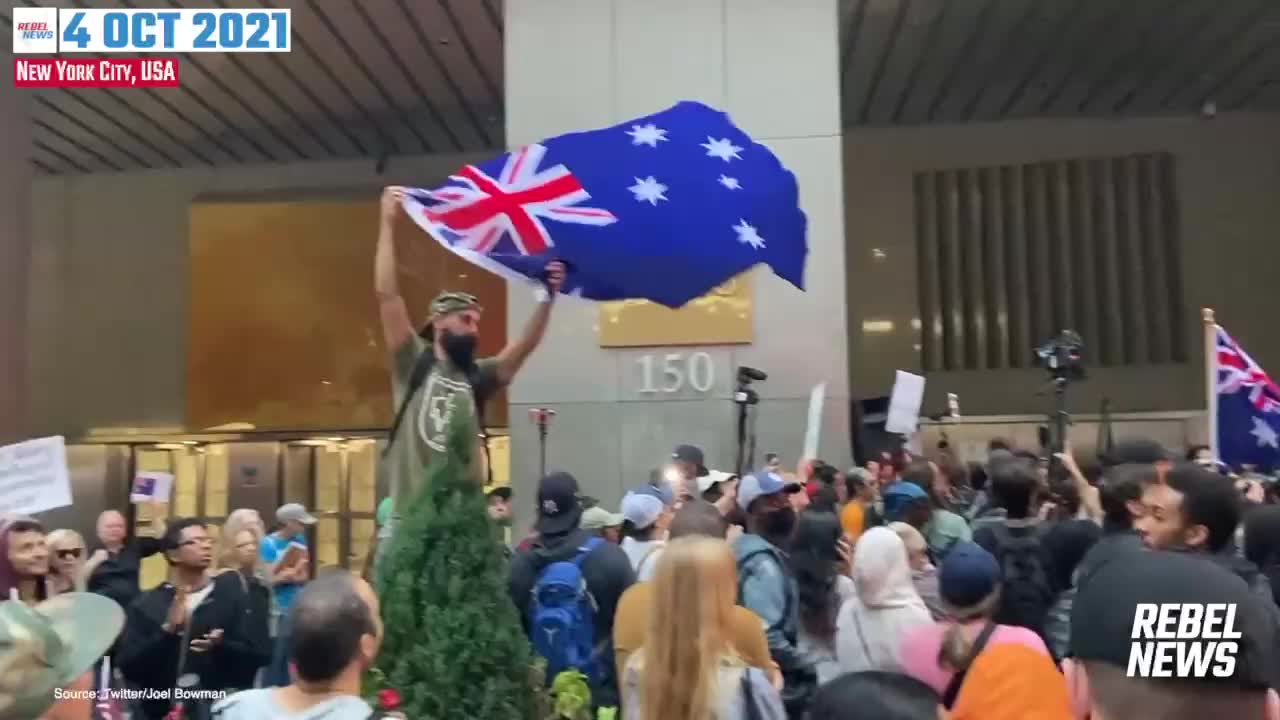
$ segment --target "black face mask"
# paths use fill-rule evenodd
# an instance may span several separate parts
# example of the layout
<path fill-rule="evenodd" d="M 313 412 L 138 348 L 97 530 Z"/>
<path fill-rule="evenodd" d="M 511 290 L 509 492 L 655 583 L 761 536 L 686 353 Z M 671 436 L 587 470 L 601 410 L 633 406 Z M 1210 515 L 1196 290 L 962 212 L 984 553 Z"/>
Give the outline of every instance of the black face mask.
<path fill-rule="evenodd" d="M 477 340 L 475 334 L 455 334 L 445 329 L 441 337 L 442 346 L 446 355 L 453 364 L 461 369 L 468 369 L 474 365 Z"/>
<path fill-rule="evenodd" d="M 760 525 L 762 534 L 772 540 L 784 542 L 789 540 L 795 528 L 797 518 L 793 509 L 789 507 L 772 511 L 760 517 Z"/>

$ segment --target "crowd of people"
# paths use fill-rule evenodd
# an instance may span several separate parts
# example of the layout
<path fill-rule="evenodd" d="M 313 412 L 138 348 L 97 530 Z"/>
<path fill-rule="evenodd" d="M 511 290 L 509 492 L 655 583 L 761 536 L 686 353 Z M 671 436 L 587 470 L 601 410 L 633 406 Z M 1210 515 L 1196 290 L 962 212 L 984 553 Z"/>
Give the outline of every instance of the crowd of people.
<path fill-rule="evenodd" d="M 616 514 L 581 496 L 573 476 L 557 472 L 543 479 L 536 500 L 539 515 L 532 534 L 518 544 L 510 567 L 510 594 L 540 655 L 581 669 L 591 680 L 597 706 L 616 706 L 634 720 L 796 718 L 957 719 L 1280 718 L 1280 663 L 1280 510 L 1267 481 L 1222 473 L 1197 447 L 1182 461 L 1151 440 L 1127 440 L 1084 469 L 1069 452 L 1046 458 L 995 440 L 985 463 L 959 464 L 944 452 L 929 460 L 900 450 L 845 473 L 821 462 L 805 462 L 795 474 L 772 468 L 741 477 L 704 468 L 699 449 L 681 445 L 672 455 L 673 478 L 654 477 L 626 494 Z M 1184 671 L 1135 678 L 1130 666 L 1136 611 L 1149 603 L 1237 607 L 1240 653 L 1229 670 L 1194 679 Z M 578 634 L 542 619 L 540 578 L 565 562 L 577 563 L 594 611 L 570 617 L 591 626 Z M 583 650 L 539 638 L 549 631 L 596 642 Z"/>
<path fill-rule="evenodd" d="M 596 709 L 616 708 L 625 720 L 937 720 L 1202 720 L 1280 720 L 1280 505 L 1275 483 L 1223 472 L 1206 448 L 1193 448 L 1182 461 L 1152 441 L 1130 440 L 1106 451 L 1096 463 L 992 441 L 984 463 L 959 463 L 943 449 L 929 459 L 896 449 L 849 471 L 809 458 L 788 474 L 775 461 L 744 476 L 707 468 L 701 449 L 683 444 L 624 496 L 616 513 L 585 496 L 572 474 L 554 471 L 538 482 L 535 527 L 511 546 L 505 542 L 515 501 L 509 488 L 486 485 L 495 548 L 506 555 L 510 599 L 549 678 L 571 669 L 586 677 Z M 280 506 L 270 532 L 254 510 L 235 510 L 216 534 L 202 521 L 153 510 L 153 537 L 131 537 L 121 512 L 102 513 L 92 554 L 81 536 L 21 516 L 0 520 L 0 606 L 0 720 L 113 718 L 257 720 L 363 720 L 380 717 L 360 695 L 362 675 L 375 663 L 383 634 L 378 600 L 369 582 L 346 570 L 312 567 L 305 529 L 316 521 L 301 505 Z M 525 330 L 493 358 L 475 358 L 482 308 L 470 294 L 444 292 L 432 302 L 428 324 L 415 329 L 398 286 L 393 226 L 405 191 L 389 187 L 383 194 L 374 279 L 397 409 L 383 463 L 393 492 L 378 508 L 379 528 L 365 567 L 375 584 L 405 512 L 424 493 L 428 467 L 452 451 L 448 437 L 478 438 L 464 471 L 482 487 L 489 482 L 482 417 L 486 399 L 511 381 L 542 339 L 569 268 L 552 260 Z M 1211 673 L 1166 667 L 1134 673 L 1137 619 L 1151 608 L 1229 608 L 1235 652 Z M 138 586 L 141 560 L 158 553 L 169 565 L 165 582 L 144 591 Z M 128 690 L 90 700 L 81 690 Z M 1179 628 L 1179 617 L 1161 617 L 1159 625 Z"/>
<path fill-rule="evenodd" d="M 33 517 L 9 516 L 0 520 L 0 597 L 4 597 L 0 637 L 0 718 L 11 720 L 109 718 L 164 720 L 180 708 L 185 718 L 208 718 L 216 700 L 244 688 L 290 686 L 297 647 L 317 640 L 299 636 L 292 610 L 304 586 L 313 583 L 305 528 L 316 521 L 302 505 L 286 504 L 276 511 L 276 523 L 269 532 L 257 510 L 233 510 L 216 538 L 207 524 L 195 518 L 167 518 L 164 505 L 151 506 L 151 535 L 129 536 L 125 514 L 111 509 L 99 515 L 93 549 L 72 529 L 47 529 Z M 167 563 L 166 579 L 154 588 L 140 589 L 141 561 L 159 553 Z"/>

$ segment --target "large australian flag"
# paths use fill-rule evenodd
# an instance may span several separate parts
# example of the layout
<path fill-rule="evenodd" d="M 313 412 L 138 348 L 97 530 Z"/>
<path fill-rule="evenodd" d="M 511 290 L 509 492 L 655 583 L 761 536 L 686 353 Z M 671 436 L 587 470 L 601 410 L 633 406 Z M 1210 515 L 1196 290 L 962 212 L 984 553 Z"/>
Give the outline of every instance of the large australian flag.
<path fill-rule="evenodd" d="M 1250 464 L 1266 469 L 1280 466 L 1280 389 L 1251 357 L 1219 325 L 1216 329 L 1216 358 L 1212 358 L 1217 368 L 1217 433 L 1218 453 L 1222 461 L 1234 466 Z"/>
<path fill-rule="evenodd" d="M 805 214 L 799 209 L 797 181 L 772 152 L 737 128 L 724 113 L 697 102 L 682 102 L 669 109 L 607 128 L 568 134 L 537 142 L 481 164 L 463 166 L 441 188 L 409 190 L 403 203 L 407 212 L 422 228 L 457 255 L 507 277 L 539 278 L 548 262 L 560 259 L 571 268 L 563 292 L 595 300 L 647 299 L 674 308 L 704 294 L 759 263 L 802 290 L 807 247 Z"/>

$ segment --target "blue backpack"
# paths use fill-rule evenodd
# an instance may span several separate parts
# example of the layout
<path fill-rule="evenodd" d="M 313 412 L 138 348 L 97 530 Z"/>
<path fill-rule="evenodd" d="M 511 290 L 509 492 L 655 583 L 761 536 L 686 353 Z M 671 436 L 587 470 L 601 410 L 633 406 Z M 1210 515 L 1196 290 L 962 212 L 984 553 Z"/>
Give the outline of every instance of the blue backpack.
<path fill-rule="evenodd" d="M 546 679 L 548 685 L 564 670 L 575 669 L 584 674 L 592 683 L 599 680 L 594 636 L 595 630 L 594 620 L 597 606 L 588 589 L 581 567 L 586 556 L 604 542 L 603 538 L 593 537 L 578 549 L 577 555 L 571 560 L 554 562 L 542 570 L 533 588 L 529 611 L 529 625 L 533 649 L 547 662 Z"/>

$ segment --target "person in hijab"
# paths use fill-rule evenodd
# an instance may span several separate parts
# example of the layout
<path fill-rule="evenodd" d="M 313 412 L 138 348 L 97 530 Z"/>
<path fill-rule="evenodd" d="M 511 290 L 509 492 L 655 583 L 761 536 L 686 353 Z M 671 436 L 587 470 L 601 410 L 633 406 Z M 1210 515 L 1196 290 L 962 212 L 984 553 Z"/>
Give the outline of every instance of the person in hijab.
<path fill-rule="evenodd" d="M 1005 644 L 985 650 L 972 664 L 951 714 L 951 720 L 1072 720 L 1072 711 L 1066 681 L 1049 656 L 1021 644 Z"/>
<path fill-rule="evenodd" d="M 915 589 L 905 544 L 894 531 L 883 527 L 868 529 L 859 540 L 854 552 L 853 575 L 856 593 L 848 599 L 838 616 L 836 638 L 837 659 L 841 672 L 859 672 L 872 670 L 901 671 L 902 665 L 899 654 L 900 637 L 914 628 L 931 625 L 932 620 L 926 605 Z"/>
<path fill-rule="evenodd" d="M 1000 605 L 1001 568 L 993 555 L 975 543 L 963 542 L 956 545 L 943 563 L 939 573 L 939 590 L 949 617 L 942 622 L 909 629 L 901 638 L 901 654 L 903 671 L 932 687 L 943 699 L 945 705 L 952 708 L 967 681 L 964 674 L 973 661 L 993 648 L 1006 644 L 1024 645 L 1052 662 L 1045 644 L 1034 631 L 1021 627 L 996 624 L 992 619 Z"/>
<path fill-rule="evenodd" d="M 908 553 L 908 558 L 912 573 L 913 584 L 928 608 L 933 619 L 942 621 L 946 616 L 946 611 L 939 594 L 937 570 L 930 558 L 929 546 L 924 536 L 916 528 L 906 523 L 896 522 L 888 525 L 903 541 Z"/>
<path fill-rule="evenodd" d="M 1050 580 L 1056 599 L 1049 611 L 1045 626 L 1046 639 L 1055 658 L 1063 658 L 1067 656 L 1069 646 L 1071 609 L 1076 592 L 1076 571 L 1085 555 L 1102 536 L 1101 527 L 1090 519 L 1068 521 L 1057 525 L 1047 532 L 1042 544 L 1050 559 Z"/>

